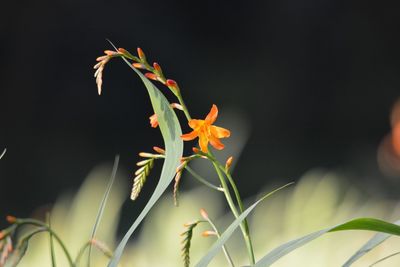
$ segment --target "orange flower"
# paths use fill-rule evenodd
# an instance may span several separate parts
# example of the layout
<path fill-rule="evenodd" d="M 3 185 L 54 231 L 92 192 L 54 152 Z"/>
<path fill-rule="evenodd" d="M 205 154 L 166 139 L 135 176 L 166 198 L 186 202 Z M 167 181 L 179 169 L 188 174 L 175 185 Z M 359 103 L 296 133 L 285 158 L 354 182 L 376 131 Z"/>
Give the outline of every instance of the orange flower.
<path fill-rule="evenodd" d="M 150 122 L 151 126 L 151 127 L 156 128 L 157 128 L 159 124 L 158 123 L 157 115 L 155 114 L 153 114 L 153 115 L 149 117 Z"/>
<path fill-rule="evenodd" d="M 223 150 L 224 146 L 219 139 L 221 138 L 225 138 L 230 136 L 230 131 L 224 128 L 211 125 L 216 121 L 218 114 L 218 109 L 216 105 L 213 105 L 209 113 L 204 120 L 193 119 L 189 121 L 189 126 L 194 130 L 187 134 L 182 135 L 181 138 L 185 141 L 189 141 L 199 137 L 199 145 L 203 153 L 208 153 L 208 142 L 215 148 L 219 150 Z"/>

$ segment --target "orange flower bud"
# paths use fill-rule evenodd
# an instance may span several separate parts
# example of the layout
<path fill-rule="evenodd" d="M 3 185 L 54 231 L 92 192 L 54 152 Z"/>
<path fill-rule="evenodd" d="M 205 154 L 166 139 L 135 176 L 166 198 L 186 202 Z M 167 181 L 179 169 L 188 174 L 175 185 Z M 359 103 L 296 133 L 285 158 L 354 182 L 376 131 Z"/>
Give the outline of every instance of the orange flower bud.
<path fill-rule="evenodd" d="M 145 73 L 145 76 L 150 79 L 152 80 L 156 80 L 157 82 L 158 78 L 157 80 L 157 75 L 156 75 L 152 73 Z"/>
<path fill-rule="evenodd" d="M 163 155 L 165 154 L 165 150 L 159 147 L 155 146 L 154 145 L 153 150 L 160 154 L 164 154 Z"/>
<path fill-rule="evenodd" d="M 228 158 L 225 165 L 225 169 L 228 170 L 229 170 L 230 166 L 231 167 L 233 159 L 232 155 L 231 157 Z"/>
<path fill-rule="evenodd" d="M 201 216 L 206 220 L 210 219 L 209 218 L 208 214 L 205 209 L 201 208 L 200 211 Z"/>
<path fill-rule="evenodd" d="M 118 54 L 118 52 L 110 50 L 105 50 L 104 53 L 108 56 L 113 56 Z"/>
<path fill-rule="evenodd" d="M 200 152 L 200 150 L 198 148 L 194 147 L 193 146 L 192 150 L 195 154 L 196 152 L 196 154 Z"/>
<path fill-rule="evenodd" d="M 153 115 L 149 117 L 150 122 L 151 126 L 151 127 L 156 128 L 157 128 L 159 124 L 158 123 L 157 115 L 155 114 L 153 114 Z"/>
<path fill-rule="evenodd" d="M 139 57 L 142 61 L 146 61 L 146 57 L 143 51 L 139 46 L 137 49 L 137 52 Z"/>
<path fill-rule="evenodd" d="M 204 231 L 202 234 L 203 237 L 216 236 L 217 235 L 215 231 L 213 231 L 207 230 L 209 231 Z"/>
<path fill-rule="evenodd" d="M 154 61 L 153 66 L 156 72 L 161 73 L 162 71 L 160 66 L 156 61 L 155 63 Z"/>
<path fill-rule="evenodd" d="M 11 224 L 15 223 L 17 220 L 17 218 L 13 216 L 9 215 L 7 217 L 6 215 L 6 220 Z"/>
<path fill-rule="evenodd" d="M 145 69 L 145 66 L 143 64 L 139 63 L 132 63 L 132 66 L 139 69 Z"/>
<path fill-rule="evenodd" d="M 176 81 L 175 81 L 171 79 L 167 79 L 166 84 L 167 86 L 172 87 L 177 87 L 177 85 Z"/>

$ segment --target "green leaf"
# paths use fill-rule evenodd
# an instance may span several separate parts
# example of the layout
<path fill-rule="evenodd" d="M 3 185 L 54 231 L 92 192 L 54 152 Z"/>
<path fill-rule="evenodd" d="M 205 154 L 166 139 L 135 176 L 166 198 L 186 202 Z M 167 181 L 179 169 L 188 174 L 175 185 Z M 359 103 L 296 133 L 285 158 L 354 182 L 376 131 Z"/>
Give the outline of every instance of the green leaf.
<path fill-rule="evenodd" d="M 161 92 L 140 72 L 131 66 L 131 65 L 124 57 L 123 59 L 139 76 L 143 82 L 148 92 L 153 108 L 158 120 L 160 129 L 164 140 L 166 150 L 165 161 L 163 165 L 161 175 L 158 183 L 150 199 L 140 214 L 136 219 L 119 244 L 114 253 L 114 256 L 107 266 L 110 267 L 115 267 L 118 265 L 124 249 L 129 239 L 137 227 L 170 184 L 175 174 L 176 169 L 179 165 L 179 161 L 182 156 L 183 150 L 183 142 L 180 137 L 182 133 L 178 119 L 175 113 L 170 106 L 169 102 Z"/>
<path fill-rule="evenodd" d="M 243 212 L 239 217 L 235 219 L 232 223 L 212 246 L 208 251 L 204 257 L 194 266 L 198 267 L 204 267 L 208 265 L 222 247 L 225 243 L 231 236 L 240 224 L 258 204 L 262 201 L 278 191 L 294 183 L 289 183 L 269 193 L 257 201 Z"/>
<path fill-rule="evenodd" d="M 93 227 L 91 235 L 90 240 L 94 239 L 98 227 L 104 212 L 108 197 L 115 179 L 118 167 L 119 161 L 119 155 L 116 155 L 114 161 L 113 167 L 109 181 L 105 192 L 104 193 L 102 200 L 100 204 L 98 212 L 96 218 L 95 223 Z M 87 266 L 90 267 L 92 244 L 93 243 L 89 242 L 88 259 Z"/>
<path fill-rule="evenodd" d="M 358 218 L 339 225 L 321 230 L 307 235 L 302 237 L 288 242 L 276 248 L 263 257 L 261 260 L 256 263 L 255 267 L 262 267 L 269 266 L 282 257 L 294 250 L 319 237 L 324 234 L 328 232 L 333 232 L 347 230 L 365 230 L 376 231 L 385 233 L 393 235 L 400 235 L 400 226 L 380 220 L 372 218 Z"/>
<path fill-rule="evenodd" d="M 379 233 L 375 235 L 367 242 L 355 253 L 343 264 L 343 267 L 348 267 L 364 255 L 380 244 L 382 243 L 392 235 L 384 233 L 383 233 Z M 395 224 L 399 225 L 400 224 L 400 220 L 395 222 Z"/>

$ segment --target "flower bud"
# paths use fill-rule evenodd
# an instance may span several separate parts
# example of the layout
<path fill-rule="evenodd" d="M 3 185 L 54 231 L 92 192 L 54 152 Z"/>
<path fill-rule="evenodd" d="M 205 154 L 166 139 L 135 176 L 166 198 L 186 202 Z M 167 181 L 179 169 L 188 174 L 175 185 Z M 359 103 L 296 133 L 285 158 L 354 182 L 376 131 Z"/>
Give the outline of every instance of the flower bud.
<path fill-rule="evenodd" d="M 210 219 L 209 218 L 208 214 L 205 209 L 201 208 L 200 211 L 201 216 L 206 220 Z"/>
<path fill-rule="evenodd" d="M 169 105 L 173 108 L 183 111 L 183 107 L 181 105 L 177 103 L 172 103 Z"/>
<path fill-rule="evenodd" d="M 227 160 L 225 165 L 225 169 L 227 172 L 230 168 L 232 164 L 233 158 L 231 155 Z"/>
<path fill-rule="evenodd" d="M 155 114 L 153 114 L 153 115 L 149 117 L 150 122 L 151 126 L 151 127 L 156 128 L 157 128 L 159 124 L 158 123 L 157 115 Z"/>
<path fill-rule="evenodd" d="M 209 231 L 204 231 L 202 234 L 203 237 L 215 236 L 218 234 L 214 231 L 213 231 L 207 230 Z"/>
<path fill-rule="evenodd" d="M 197 154 L 198 153 L 201 151 L 196 147 L 194 147 L 193 146 L 192 151 Z"/>
<path fill-rule="evenodd" d="M 162 71 L 160 65 L 156 62 L 154 62 L 153 65 L 154 68 L 157 73 L 161 73 Z"/>
<path fill-rule="evenodd" d="M 140 59 L 144 62 L 146 62 L 146 57 L 143 51 L 139 46 L 137 49 L 137 52 Z"/>
<path fill-rule="evenodd" d="M 139 63 L 132 63 L 132 65 L 134 68 L 141 69 L 145 69 L 145 66 L 143 64 Z"/>
<path fill-rule="evenodd" d="M 140 157 L 149 158 L 154 158 L 155 155 L 150 153 L 144 152 L 140 152 L 139 155 Z"/>
<path fill-rule="evenodd" d="M 157 75 L 149 72 L 150 73 L 145 73 L 145 76 L 149 79 L 157 81 L 158 79 Z"/>
<path fill-rule="evenodd" d="M 108 56 L 113 56 L 118 54 L 118 52 L 110 50 L 105 50 L 104 53 Z"/>
<path fill-rule="evenodd" d="M 155 146 L 154 145 L 153 150 L 160 154 L 164 155 L 165 154 L 165 150 L 159 147 Z"/>
<path fill-rule="evenodd" d="M 13 216 L 9 215 L 7 217 L 6 215 L 6 220 L 11 224 L 15 223 L 17 220 L 17 218 Z"/>

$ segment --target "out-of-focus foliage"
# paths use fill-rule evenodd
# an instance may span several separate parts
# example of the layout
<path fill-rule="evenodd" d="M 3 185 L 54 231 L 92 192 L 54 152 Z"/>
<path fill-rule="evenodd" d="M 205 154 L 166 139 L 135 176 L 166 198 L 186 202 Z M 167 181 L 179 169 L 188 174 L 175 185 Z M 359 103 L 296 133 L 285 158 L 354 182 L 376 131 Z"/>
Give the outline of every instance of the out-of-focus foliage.
<path fill-rule="evenodd" d="M 251 217 L 250 224 L 257 259 L 273 248 L 289 240 L 310 232 L 336 224 L 355 217 L 375 217 L 393 221 L 399 218 L 400 208 L 396 202 L 382 199 L 367 200 L 356 189 L 343 184 L 337 175 L 319 170 L 309 171 L 294 187 L 279 192 L 258 206 Z M 219 193 L 200 188 L 182 193 L 180 206 L 176 209 L 170 192 L 157 204 L 146 219 L 141 232 L 136 234 L 124 254 L 121 266 L 166 266 L 182 266 L 180 236 L 184 229 L 182 224 L 200 218 L 199 209 L 205 208 L 212 219 L 223 218 L 215 222 L 222 231 L 233 219 L 231 215 L 224 215 Z M 73 198 L 63 197 L 55 205 L 52 214 L 54 227 L 66 241 L 73 255 L 89 236 L 99 201 L 106 185 L 106 181 L 109 171 L 98 167 L 90 175 L 80 190 Z M 314 241 L 279 260 L 274 266 L 328 266 L 340 266 L 365 242 L 375 233 L 364 231 L 353 231 L 330 234 Z M 112 192 L 97 237 L 112 247 L 115 243 L 115 235 L 118 219 L 118 212 L 126 193 L 120 185 L 120 179 Z M 20 266 L 26 267 L 51 266 L 50 257 L 43 252 L 48 250 L 48 236 L 44 235 L 33 241 L 27 254 Z M 356 262 L 353 266 L 367 266 L 376 260 L 399 250 L 400 246 L 399 238 L 393 237 Z M 208 229 L 206 224 L 200 224 L 194 231 L 191 250 L 191 262 L 197 262 L 214 241 L 213 237 L 202 238 L 201 232 Z M 227 248 L 235 261 L 245 264 L 247 259 L 244 245 L 239 234 L 235 234 L 227 244 Z M 93 253 L 93 266 L 105 266 L 108 260 L 98 253 Z M 210 266 L 225 266 L 226 262 L 221 252 L 212 262 Z M 393 257 L 378 266 L 395 266 L 400 264 L 400 257 Z M 59 266 L 63 266 L 61 252 L 56 250 Z"/>

